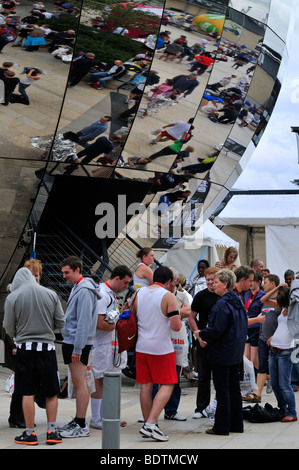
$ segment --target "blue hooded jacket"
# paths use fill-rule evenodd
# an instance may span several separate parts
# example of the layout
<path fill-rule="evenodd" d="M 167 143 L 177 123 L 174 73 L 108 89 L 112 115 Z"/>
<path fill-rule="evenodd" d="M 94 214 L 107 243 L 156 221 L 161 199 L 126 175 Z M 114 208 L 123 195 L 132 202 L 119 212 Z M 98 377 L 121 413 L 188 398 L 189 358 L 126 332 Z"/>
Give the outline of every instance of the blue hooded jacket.
<path fill-rule="evenodd" d="M 68 300 L 67 307 L 65 314 L 65 326 L 62 331 L 63 341 L 65 343 L 74 345 L 73 353 L 76 354 L 81 355 L 83 348 L 87 345 L 92 345 L 96 330 L 98 314 L 97 307 L 98 306 L 97 301 L 102 297 L 100 293 L 100 287 L 90 278 L 84 278 L 72 291 Z"/>
<path fill-rule="evenodd" d="M 199 335 L 203 341 L 207 341 L 208 355 L 208 359 L 211 364 L 224 365 L 236 365 L 242 362 L 247 334 L 248 321 L 244 305 L 235 291 L 230 291 L 225 294 L 216 302 L 211 311 L 208 318 L 208 326 L 204 329 L 200 331 Z"/>

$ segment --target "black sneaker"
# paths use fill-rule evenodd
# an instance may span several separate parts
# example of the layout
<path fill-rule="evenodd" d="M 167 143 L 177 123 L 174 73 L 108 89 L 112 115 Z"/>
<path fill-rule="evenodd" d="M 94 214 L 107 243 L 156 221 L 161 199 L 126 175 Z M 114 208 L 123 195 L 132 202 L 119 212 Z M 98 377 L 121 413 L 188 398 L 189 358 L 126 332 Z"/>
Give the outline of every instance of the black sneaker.
<path fill-rule="evenodd" d="M 64 442 L 63 441 L 61 437 L 60 437 L 56 431 L 47 431 L 47 433 L 46 444 L 51 445 L 53 445 Z"/>
<path fill-rule="evenodd" d="M 25 430 L 22 435 L 17 437 L 15 437 L 14 442 L 18 444 L 33 445 L 38 445 L 38 440 L 35 432 L 34 432 L 29 435 L 28 435 Z"/>

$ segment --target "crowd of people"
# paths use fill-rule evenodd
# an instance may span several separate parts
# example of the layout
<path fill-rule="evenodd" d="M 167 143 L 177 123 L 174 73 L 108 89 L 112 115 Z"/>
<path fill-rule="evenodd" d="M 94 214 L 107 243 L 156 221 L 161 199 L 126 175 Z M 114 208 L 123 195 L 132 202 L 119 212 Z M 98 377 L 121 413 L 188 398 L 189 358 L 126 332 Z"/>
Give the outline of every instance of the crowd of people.
<path fill-rule="evenodd" d="M 32 8 L 25 17 L 18 16 L 18 10 L 19 2 L 3 2 L 2 4 L 2 10 L 0 14 L 0 53 L 5 54 L 6 50 L 2 51 L 10 44 L 11 47 L 21 47 L 23 51 L 31 52 L 38 51 L 41 47 L 46 48 L 50 53 L 62 46 L 67 47 L 72 51 L 75 39 L 75 31 L 70 29 L 66 31 L 54 31 L 47 23 L 47 19 L 56 18 L 61 15 L 72 16 L 77 16 L 78 12 L 78 8 L 64 2 L 55 2 L 53 12 L 47 11 L 42 1 L 32 5 Z M 0 71 L 1 80 L 3 80 L 5 87 L 5 95 L 2 104 L 6 106 L 15 103 L 20 103 L 28 106 L 30 102 L 26 89 L 37 80 L 40 80 L 44 72 L 39 67 L 25 66 L 19 77 L 11 68 L 19 66 L 11 61 L 3 61 Z M 16 88 L 20 94 L 15 93 Z M 68 4 L 69 8 L 65 8 Z M 45 24 L 41 24 L 44 20 Z"/>
<path fill-rule="evenodd" d="M 158 33 L 155 56 L 158 61 L 163 60 L 169 63 L 177 63 L 189 69 L 181 73 L 162 81 L 157 72 L 149 70 L 154 56 L 154 51 L 145 44 L 142 52 L 129 61 L 139 65 L 141 78 L 139 77 L 126 102 L 134 105 L 119 115 L 119 120 L 124 122 L 129 129 L 135 115 L 143 119 L 168 107 L 182 103 L 182 98 L 190 96 L 199 85 L 198 77 L 211 69 L 215 62 L 226 61 L 234 65 L 241 61 L 250 65 L 243 78 L 237 80 L 235 74 L 224 76 L 219 82 L 208 85 L 199 109 L 207 113 L 208 118 L 219 123 L 233 123 L 239 115 L 241 128 L 251 124 L 258 125 L 261 110 L 253 106 L 244 105 L 244 101 L 250 82 L 252 69 L 255 65 L 256 57 L 252 51 L 246 51 L 237 45 L 210 35 L 197 35 L 191 43 L 183 33 L 172 39 L 173 31 L 166 30 Z M 77 15 L 77 9 L 70 4 L 55 2 L 54 12 L 47 12 L 42 2 L 36 2 L 26 17 L 21 18 L 6 9 L 0 16 L 2 24 L 14 38 L 10 41 L 13 47 L 22 46 L 28 51 L 33 51 L 46 46 L 51 53 L 61 46 L 69 48 L 72 52 L 75 38 L 75 31 L 53 31 L 46 23 L 47 18 L 63 15 Z M 87 76 L 86 84 L 97 90 L 104 89 L 111 80 L 121 80 L 128 70 L 128 64 L 124 63 L 117 57 L 107 64 L 96 59 L 93 52 L 74 54 L 68 82 L 68 87 L 75 87 Z M 28 88 L 43 77 L 43 70 L 26 67 L 19 78 L 12 69 L 15 65 L 11 62 L 4 62 L 0 70 L 1 76 L 5 83 L 5 98 L 2 104 L 6 106 L 12 103 L 30 104 Z M 183 158 L 174 159 L 169 169 L 171 175 L 181 172 L 188 176 L 206 172 L 211 169 L 218 156 L 199 157 L 190 164 L 184 165 L 184 160 L 190 153 L 188 148 Z M 119 143 L 124 148 L 126 136 L 122 136 L 122 141 L 115 142 L 107 136 L 117 149 L 112 156 L 102 152 L 102 144 L 95 141 L 91 144 L 100 149 L 100 153 L 96 150 L 88 161 L 90 162 L 98 156 L 97 164 L 136 168 L 131 158 L 125 161 L 119 149 Z M 137 169 L 150 169 L 149 163 L 160 155 L 140 156 Z M 80 159 L 75 156 L 72 168 L 66 168 L 67 174 L 72 173 Z M 182 145 L 187 144 L 188 139 L 175 145 L 183 151 Z M 144 94 L 148 101 L 146 105 L 140 103 Z M 168 155 L 168 149 L 161 149 L 161 156 Z M 67 157 L 74 155 L 73 150 L 74 141 L 71 140 L 71 153 Z M 85 156 L 86 149 L 77 151 L 80 155 Z M 17 12 L 18 4 L 15 4 L 13 13 Z M 40 25 L 40 19 L 45 20 L 45 24 Z M 20 94 L 14 93 L 17 87 Z M 159 137 L 153 142 L 160 142 Z M 42 159 L 47 153 L 43 152 Z"/>
<path fill-rule="evenodd" d="M 250 266 L 238 265 L 238 251 L 233 247 L 227 248 L 223 258 L 212 266 L 205 258 L 198 261 L 196 277 L 189 279 L 174 268 L 155 264 L 155 253 L 151 247 L 142 247 L 136 254 L 138 261 L 133 272 L 125 265 L 115 266 L 107 281 L 99 283 L 88 277 L 84 277 L 82 260 L 73 255 L 61 261 L 61 271 L 64 281 L 72 287 L 65 313 L 57 293 L 41 284 L 42 268 L 40 261 L 31 258 L 18 270 L 9 286 L 5 305 L 3 326 L 11 346 L 15 352 L 14 377 L 14 389 L 8 421 L 11 427 L 25 428 L 24 432 L 14 440 L 17 444 L 38 445 L 34 422 L 35 411 L 34 402 L 38 393 L 43 394 L 47 418 L 47 444 L 57 444 L 68 438 L 86 437 L 90 436 L 90 428 L 102 429 L 103 380 L 105 372 L 125 370 L 128 366 L 128 352 L 119 353 L 115 333 L 116 323 L 122 311 L 129 309 L 136 316 L 138 332 L 133 361 L 130 366 L 135 368 L 137 383 L 141 384 L 140 399 L 143 422 L 140 433 L 157 441 L 169 440 L 158 424 L 159 415 L 164 411 L 164 420 L 187 421 L 179 412 L 181 393 L 180 380 L 185 368 L 192 369 L 197 382 L 197 395 L 192 419 L 209 418 L 214 425 L 206 430 L 206 434 L 227 435 L 231 432 L 244 432 L 243 407 L 248 403 L 261 403 L 263 387 L 267 384 L 267 393 L 274 392 L 282 422 L 297 421 L 297 415 L 294 392 L 298 390 L 298 372 L 291 358 L 295 346 L 288 320 L 291 291 L 298 289 L 299 272 L 286 271 L 282 283 L 277 275 L 269 272 L 260 259 L 253 259 Z M 61 392 L 55 348 L 55 335 L 61 331 L 63 360 L 68 367 L 75 394 L 75 417 L 67 424 L 57 427 L 58 397 Z M 244 378 L 244 357 L 250 362 L 255 373 L 256 385 L 250 393 L 242 394 L 240 386 Z M 89 390 L 86 378 L 86 368 L 90 365 L 94 378 L 94 390 Z M 134 295 L 120 306 L 118 296 L 130 288 Z M 185 354 L 177 353 L 176 344 L 184 344 Z M 91 406 L 91 418 L 88 425 L 86 417 L 89 401 Z M 293 314 L 291 323 L 297 329 L 298 322 Z M 212 397 L 212 380 L 215 392 Z"/>

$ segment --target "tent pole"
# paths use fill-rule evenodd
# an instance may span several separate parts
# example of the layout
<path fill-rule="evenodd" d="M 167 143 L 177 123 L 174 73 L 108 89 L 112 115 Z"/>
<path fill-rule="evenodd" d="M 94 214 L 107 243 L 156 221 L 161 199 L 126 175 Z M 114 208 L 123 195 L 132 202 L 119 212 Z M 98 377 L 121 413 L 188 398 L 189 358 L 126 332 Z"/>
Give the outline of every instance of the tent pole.
<path fill-rule="evenodd" d="M 189 279 L 191 279 L 196 269 L 199 262 L 203 257 L 208 248 L 208 245 L 207 245 L 200 257 L 195 266 L 195 267 L 189 277 Z"/>

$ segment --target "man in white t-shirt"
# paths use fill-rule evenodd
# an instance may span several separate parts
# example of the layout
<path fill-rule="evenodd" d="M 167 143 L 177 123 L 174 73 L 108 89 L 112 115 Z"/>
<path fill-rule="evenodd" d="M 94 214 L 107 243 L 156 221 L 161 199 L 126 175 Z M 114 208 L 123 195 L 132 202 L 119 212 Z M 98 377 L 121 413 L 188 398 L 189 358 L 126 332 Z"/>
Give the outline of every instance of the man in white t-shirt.
<path fill-rule="evenodd" d="M 164 142 L 170 140 L 174 141 L 181 138 L 184 139 L 187 135 L 190 130 L 191 125 L 193 122 L 194 118 L 189 118 L 188 122 L 180 120 L 176 121 L 175 122 L 165 126 L 163 126 L 163 129 L 169 129 L 167 130 L 163 130 L 154 140 L 149 143 L 154 144 L 155 144 L 159 142 Z"/>
<path fill-rule="evenodd" d="M 128 34 L 129 32 L 128 30 L 122 27 L 118 27 L 114 29 L 113 33 L 117 34 L 124 35 Z"/>
<path fill-rule="evenodd" d="M 104 372 L 108 372 L 117 371 L 126 366 L 126 364 L 123 365 L 120 357 L 120 367 L 114 367 L 114 358 L 115 338 L 115 323 L 113 320 L 120 310 L 115 293 L 120 292 L 128 288 L 132 273 L 125 265 L 119 265 L 112 272 L 109 280 L 100 284 L 100 290 L 102 297 L 98 302 L 98 318 L 96 334 L 94 340 L 92 352 L 93 356 L 92 363 L 92 368 L 95 378 L 95 384 L 96 390 L 91 396 L 91 407 L 92 417 L 89 426 L 97 429 L 102 429 L 102 406 L 103 382 Z M 121 356 L 127 354 L 123 352 Z"/>

